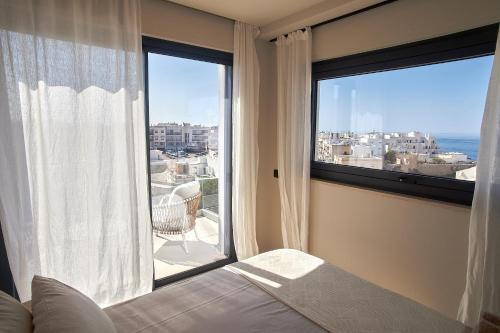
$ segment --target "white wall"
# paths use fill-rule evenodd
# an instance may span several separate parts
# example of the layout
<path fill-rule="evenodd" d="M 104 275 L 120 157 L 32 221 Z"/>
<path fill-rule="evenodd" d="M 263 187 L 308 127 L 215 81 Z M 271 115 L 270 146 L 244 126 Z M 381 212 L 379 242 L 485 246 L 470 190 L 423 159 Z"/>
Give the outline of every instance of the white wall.
<path fill-rule="evenodd" d="M 467 207 L 375 191 L 314 180 L 311 185 L 310 234 L 310 252 L 346 270 L 384 287 L 423 303 L 451 317 L 455 316 L 460 298 L 464 287 L 466 270 L 468 219 L 471 211 Z"/>
<path fill-rule="evenodd" d="M 499 22 L 500 18 L 500 1 L 496 0 L 400 0 L 352 17 L 313 29 L 313 48 L 312 55 L 313 61 L 323 60 L 407 43 L 448 34 Z"/>
<path fill-rule="evenodd" d="M 179 5 L 163 0 L 142 0 L 142 25 L 143 35 L 199 46 L 230 52 L 233 50 L 233 31 L 234 21 L 221 17 Z"/>
<path fill-rule="evenodd" d="M 277 128 L 276 117 L 276 81 L 277 77 L 276 66 L 276 51 L 274 44 L 264 41 L 257 41 L 257 50 L 261 72 L 260 79 L 259 129 L 259 162 L 257 196 L 257 234 L 259 249 L 261 253 L 272 249 L 280 248 L 283 246 L 282 241 L 280 221 L 280 215 L 279 192 L 277 180 L 273 175 L 273 170 L 277 168 L 276 133 Z"/>

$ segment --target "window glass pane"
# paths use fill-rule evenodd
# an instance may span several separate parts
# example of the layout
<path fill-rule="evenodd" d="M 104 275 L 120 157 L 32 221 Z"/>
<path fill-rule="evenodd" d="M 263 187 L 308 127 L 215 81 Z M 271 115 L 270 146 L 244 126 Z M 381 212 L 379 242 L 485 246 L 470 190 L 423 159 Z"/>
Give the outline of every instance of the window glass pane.
<path fill-rule="evenodd" d="M 323 80 L 318 82 L 318 103 L 315 160 L 327 163 L 428 175 L 474 181 L 480 130 L 493 56 L 476 58 L 411 68 Z"/>
<path fill-rule="evenodd" d="M 224 192 L 224 147 L 225 143 L 224 126 L 225 118 L 224 113 L 225 66 L 211 63 L 150 53 L 148 57 L 150 166 L 155 275 L 157 279 L 226 258 L 224 239 Z"/>

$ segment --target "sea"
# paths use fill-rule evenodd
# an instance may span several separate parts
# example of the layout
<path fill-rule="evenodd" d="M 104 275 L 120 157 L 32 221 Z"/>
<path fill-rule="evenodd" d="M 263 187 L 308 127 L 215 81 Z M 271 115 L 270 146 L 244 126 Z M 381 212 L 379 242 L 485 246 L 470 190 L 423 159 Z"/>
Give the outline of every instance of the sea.
<path fill-rule="evenodd" d="M 438 146 L 441 152 L 459 152 L 463 153 L 467 155 L 469 159 L 476 161 L 479 148 L 479 144 L 480 140 L 478 136 L 462 136 L 440 135 L 434 135 Z"/>

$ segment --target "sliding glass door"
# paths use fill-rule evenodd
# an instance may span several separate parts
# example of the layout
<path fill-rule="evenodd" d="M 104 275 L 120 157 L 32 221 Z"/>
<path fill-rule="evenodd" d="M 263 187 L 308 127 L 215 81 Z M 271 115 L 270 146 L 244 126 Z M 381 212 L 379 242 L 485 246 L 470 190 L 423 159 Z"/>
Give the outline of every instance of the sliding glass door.
<path fill-rule="evenodd" d="M 226 264 L 233 260 L 231 221 L 230 211 L 231 203 L 231 76 L 232 54 L 148 38 L 144 38 L 145 67 L 148 121 L 147 135 L 149 144 L 151 209 L 153 229 L 155 278 L 159 285 Z"/>

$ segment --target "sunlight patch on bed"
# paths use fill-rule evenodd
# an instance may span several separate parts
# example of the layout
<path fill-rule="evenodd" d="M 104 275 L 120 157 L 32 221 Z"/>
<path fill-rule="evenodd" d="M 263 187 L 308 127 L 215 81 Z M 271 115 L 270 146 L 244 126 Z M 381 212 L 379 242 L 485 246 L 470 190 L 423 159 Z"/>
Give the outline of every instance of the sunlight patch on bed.
<path fill-rule="evenodd" d="M 281 284 L 288 280 L 293 280 L 301 278 L 311 273 L 326 262 L 323 260 L 296 250 L 288 249 L 282 249 L 268 252 L 254 257 L 252 257 L 232 265 L 231 269 L 237 270 L 239 274 L 243 274 L 247 277 L 257 281 L 264 280 L 270 285 L 269 282 L 276 284 Z"/>
<path fill-rule="evenodd" d="M 242 275 L 248 278 L 253 280 L 253 281 L 267 285 L 273 288 L 280 288 L 282 285 L 279 283 L 271 280 L 267 278 L 235 267 L 225 267 L 222 269 L 235 273 Z"/>

